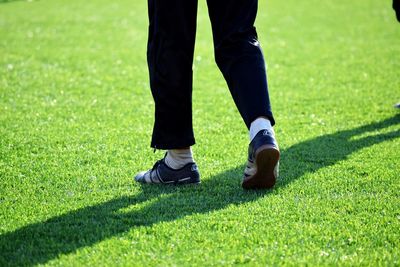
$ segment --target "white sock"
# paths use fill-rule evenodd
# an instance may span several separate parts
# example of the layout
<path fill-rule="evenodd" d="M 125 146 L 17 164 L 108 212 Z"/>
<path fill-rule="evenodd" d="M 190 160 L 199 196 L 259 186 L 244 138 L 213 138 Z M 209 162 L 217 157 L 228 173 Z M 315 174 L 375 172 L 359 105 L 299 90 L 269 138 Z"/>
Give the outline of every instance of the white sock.
<path fill-rule="evenodd" d="M 176 149 L 168 150 L 165 158 L 165 162 L 170 168 L 175 169 L 179 169 L 189 163 L 193 163 L 194 161 L 191 148 L 187 148 L 189 149 Z"/>
<path fill-rule="evenodd" d="M 272 132 L 273 134 L 274 132 L 274 131 L 271 124 L 269 120 L 265 118 L 258 118 L 252 122 L 250 126 L 250 127 L 249 133 L 250 143 L 260 130 L 267 130 Z"/>

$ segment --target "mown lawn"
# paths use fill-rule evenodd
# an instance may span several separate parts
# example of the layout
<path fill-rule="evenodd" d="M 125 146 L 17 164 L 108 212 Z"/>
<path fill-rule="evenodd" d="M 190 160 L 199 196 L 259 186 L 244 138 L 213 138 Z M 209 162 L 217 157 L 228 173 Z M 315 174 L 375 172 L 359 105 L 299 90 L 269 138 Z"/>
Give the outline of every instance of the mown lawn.
<path fill-rule="evenodd" d="M 105 265 L 164 266 L 200 266 L 245 264 L 253 266 L 279 265 L 381 265 L 400 266 L 400 111 L 392 107 L 400 98 L 400 23 L 396 22 L 390 1 L 356 0 L 260 1 L 257 27 L 268 64 L 270 92 L 277 123 L 275 128 L 282 152 L 280 179 L 275 189 L 268 191 L 243 191 L 240 186 L 248 142 L 247 131 L 233 103 L 225 83 L 214 62 L 211 34 L 205 1 L 200 1 L 194 71 L 194 127 L 197 143 L 193 150 L 202 175 L 202 185 L 178 187 L 140 186 L 131 179 L 136 172 L 151 167 L 155 160 L 163 156 L 163 151 L 153 152 L 149 147 L 154 108 L 149 86 L 146 59 L 147 17 L 146 1 L 64 0 L 43 0 L 39 1 L 0 1 L 0 265 L 100 266 Z"/>

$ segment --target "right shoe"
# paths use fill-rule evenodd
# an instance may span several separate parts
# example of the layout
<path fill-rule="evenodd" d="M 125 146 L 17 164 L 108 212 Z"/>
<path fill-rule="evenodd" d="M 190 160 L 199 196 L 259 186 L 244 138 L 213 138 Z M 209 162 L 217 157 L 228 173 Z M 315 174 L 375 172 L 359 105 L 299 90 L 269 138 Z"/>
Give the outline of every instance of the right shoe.
<path fill-rule="evenodd" d="M 267 130 L 263 130 L 258 132 L 249 145 L 248 154 L 248 163 L 244 172 L 244 177 L 242 183 L 242 187 L 245 189 L 265 189 L 272 188 L 275 184 L 279 174 L 279 163 L 280 153 L 278 145 L 273 132 Z"/>
<path fill-rule="evenodd" d="M 135 181 L 140 183 L 153 184 L 170 184 L 174 185 L 187 184 L 200 184 L 200 175 L 196 163 L 189 163 L 179 169 L 173 169 L 168 166 L 165 162 L 165 157 L 158 161 L 154 164 L 153 168 L 147 171 L 143 171 L 139 173 L 134 177 Z"/>

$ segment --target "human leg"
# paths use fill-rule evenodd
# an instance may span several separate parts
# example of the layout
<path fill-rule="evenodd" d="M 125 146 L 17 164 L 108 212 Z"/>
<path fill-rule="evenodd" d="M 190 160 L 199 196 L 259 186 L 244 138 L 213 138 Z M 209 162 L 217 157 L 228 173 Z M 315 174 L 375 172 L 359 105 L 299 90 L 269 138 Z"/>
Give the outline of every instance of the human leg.
<path fill-rule="evenodd" d="M 250 124 L 256 119 L 260 117 L 265 117 L 269 119 L 273 127 L 275 123 L 271 108 L 268 90 L 266 72 L 263 54 L 258 39 L 254 23 L 256 17 L 258 0 L 229 0 L 221 1 L 207 0 L 212 27 L 215 51 L 215 60 L 227 83 L 235 103 L 247 127 L 250 128 Z"/>
<path fill-rule="evenodd" d="M 148 0 L 149 16 L 149 31 L 147 56 L 150 78 L 150 85 L 155 104 L 155 120 L 152 137 L 151 146 L 158 149 L 167 149 L 168 151 L 163 158 L 155 163 L 152 169 L 140 173 L 135 176 L 135 180 L 142 183 L 183 184 L 201 182 L 197 166 L 194 162 L 190 146 L 195 143 L 192 127 L 192 67 L 196 27 L 197 0 Z"/>
<path fill-rule="evenodd" d="M 209 15 L 212 24 L 216 62 L 226 80 L 232 96 L 237 107 L 246 125 L 250 130 L 250 140 L 248 162 L 244 175 L 242 186 L 247 189 L 254 188 L 269 188 L 274 185 L 278 174 L 277 168 L 280 154 L 272 127 L 275 123 L 270 104 L 264 58 L 262 52 L 254 25 L 257 12 L 258 0 L 234 0 L 218 1 L 208 0 Z"/>
<path fill-rule="evenodd" d="M 197 0 L 148 0 L 149 16 L 149 29 L 147 59 L 150 77 L 150 85 L 155 104 L 155 120 L 152 137 L 151 146 L 158 149 L 174 149 L 188 147 L 195 143 L 192 127 L 192 67 L 196 27 Z"/>

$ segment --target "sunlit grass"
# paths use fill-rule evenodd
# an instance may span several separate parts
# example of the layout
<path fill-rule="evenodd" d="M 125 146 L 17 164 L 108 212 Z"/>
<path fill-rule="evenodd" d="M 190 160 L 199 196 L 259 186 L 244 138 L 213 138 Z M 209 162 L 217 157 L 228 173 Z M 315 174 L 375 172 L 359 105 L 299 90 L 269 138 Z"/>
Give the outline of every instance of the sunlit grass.
<path fill-rule="evenodd" d="M 214 62 L 211 33 L 205 2 L 200 2 L 194 72 L 193 113 L 197 144 L 193 149 L 203 179 L 200 186 L 175 187 L 141 186 L 133 182 L 133 174 L 149 167 L 164 154 L 161 150 L 155 153 L 149 148 L 154 108 L 149 86 L 146 59 L 147 18 L 146 1 L 0 1 L 0 265 L 134 265 L 143 266 L 196 265 L 200 266 L 245 264 L 252 265 L 400 265 L 400 182 L 400 117 L 393 105 L 400 100 L 400 24 L 396 22 L 390 1 L 261 1 L 256 25 L 267 61 L 270 93 L 277 124 L 275 128 L 282 152 L 281 179 L 274 190 L 250 192 L 241 190 L 240 184 L 248 143 L 247 131 L 233 103 L 225 83 Z"/>

